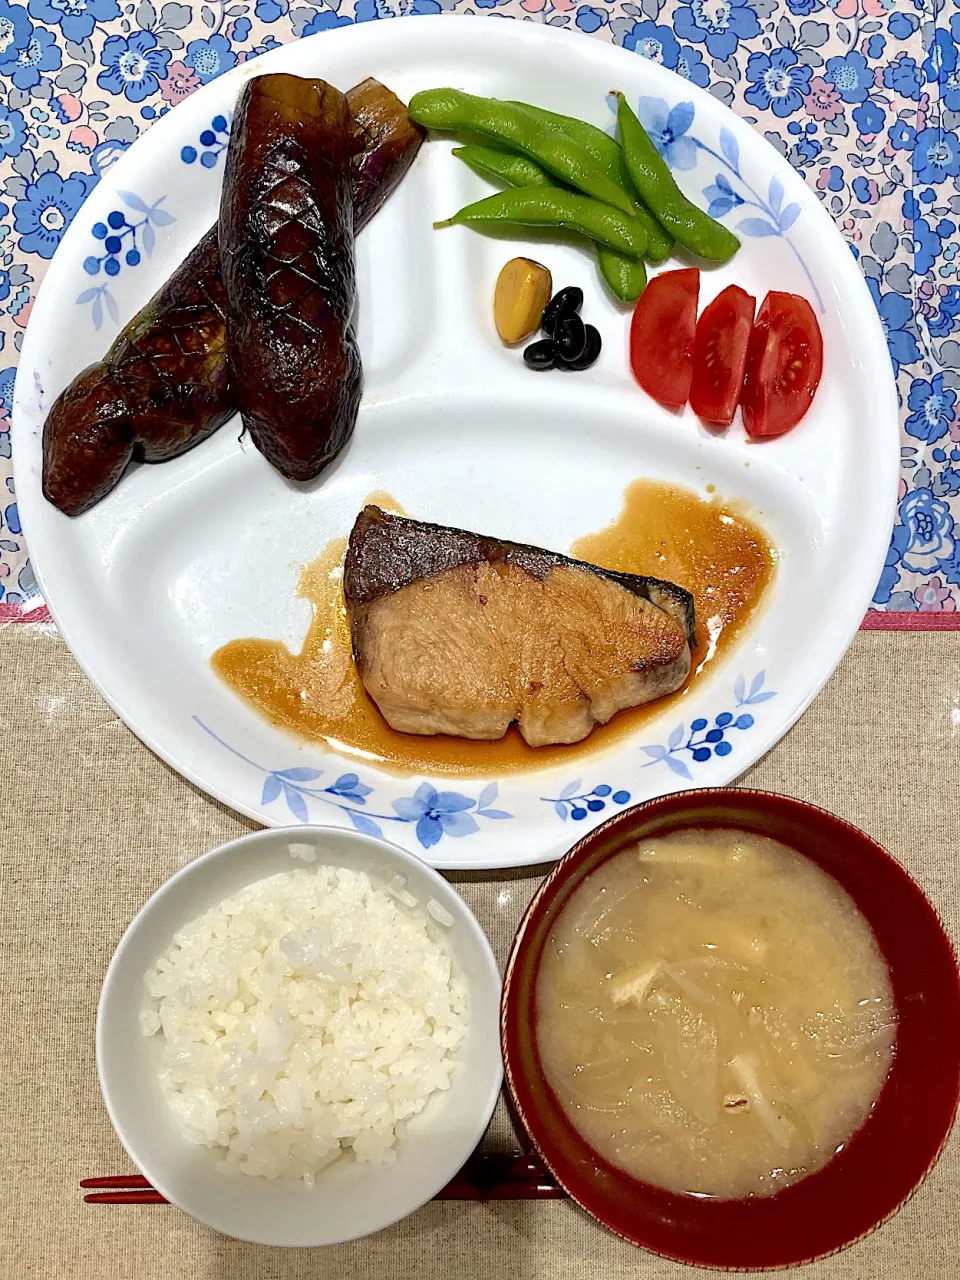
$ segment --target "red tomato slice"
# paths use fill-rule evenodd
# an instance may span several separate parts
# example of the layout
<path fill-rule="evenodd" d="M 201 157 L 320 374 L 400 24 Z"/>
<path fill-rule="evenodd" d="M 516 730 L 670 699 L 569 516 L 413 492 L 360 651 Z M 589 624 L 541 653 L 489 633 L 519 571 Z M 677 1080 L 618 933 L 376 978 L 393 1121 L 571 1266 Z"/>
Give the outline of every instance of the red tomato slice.
<path fill-rule="evenodd" d="M 693 368 L 693 351 L 700 278 L 699 268 L 689 268 L 660 273 L 649 282 L 638 300 L 632 318 L 630 338 L 630 360 L 633 373 L 640 386 L 654 399 L 667 407 L 681 407 L 686 404 L 690 390 Z"/>
<path fill-rule="evenodd" d="M 731 285 L 722 291 L 702 312 L 696 326 L 693 357 L 693 373 L 689 401 L 691 407 L 698 416 L 708 422 L 726 426 L 732 421 L 743 384 L 744 371 L 755 310 L 755 298 L 736 285 Z"/>
<path fill-rule="evenodd" d="M 797 424 L 809 408 L 821 378 L 823 354 L 822 336 L 813 309 L 804 298 L 793 294 L 771 291 L 766 295 L 755 322 L 748 347 L 744 384 L 740 402 L 745 429 L 753 438 L 770 438 L 782 435 Z"/>

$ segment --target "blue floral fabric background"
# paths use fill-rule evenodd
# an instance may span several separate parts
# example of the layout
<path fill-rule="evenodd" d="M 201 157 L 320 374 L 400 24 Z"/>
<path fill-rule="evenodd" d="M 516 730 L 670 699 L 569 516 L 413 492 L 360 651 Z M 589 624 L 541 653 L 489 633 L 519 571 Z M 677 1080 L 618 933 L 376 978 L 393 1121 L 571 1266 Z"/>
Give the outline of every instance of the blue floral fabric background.
<path fill-rule="evenodd" d="M 753 125 L 800 171 L 828 208 L 862 268 L 883 322 L 899 387 L 903 428 L 899 514 L 874 606 L 880 610 L 957 613 L 960 596 L 960 234 L 960 0 L 653 0 L 580 3 L 576 0 L 343 0 L 329 5 L 288 0 L 137 0 L 28 0 L 27 5 L 0 0 L 0 468 L 4 468 L 0 526 L 0 602 L 29 609 L 36 589 L 20 531 L 10 464 L 9 422 L 17 358 L 36 290 L 66 228 L 99 177 L 144 130 L 200 85 L 282 43 L 346 24 L 441 12 L 476 14 L 573 28 L 659 62 L 715 95 Z"/>

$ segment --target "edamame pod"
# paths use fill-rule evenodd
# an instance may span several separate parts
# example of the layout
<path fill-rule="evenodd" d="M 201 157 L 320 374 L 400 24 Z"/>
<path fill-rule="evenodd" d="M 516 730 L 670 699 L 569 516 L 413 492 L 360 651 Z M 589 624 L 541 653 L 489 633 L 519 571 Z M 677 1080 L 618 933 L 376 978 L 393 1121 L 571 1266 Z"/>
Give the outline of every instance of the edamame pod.
<path fill-rule="evenodd" d="M 646 248 L 646 234 L 642 224 L 636 217 L 578 193 L 541 186 L 506 190 L 466 206 L 449 219 L 433 224 L 437 228 L 453 225 L 521 225 L 563 229 L 576 232 L 619 253 L 638 260 L 642 258 Z"/>
<path fill-rule="evenodd" d="M 423 91 L 413 96 L 408 108 L 410 118 L 424 127 L 445 131 L 478 133 L 500 142 L 532 159 L 549 173 L 577 189 L 629 215 L 634 213 L 634 202 L 595 157 L 568 137 L 547 128 L 522 108 L 501 100 L 479 97 L 451 88 Z"/>
<path fill-rule="evenodd" d="M 516 187 L 555 186 L 554 180 L 532 161 L 525 157 L 477 145 L 466 145 L 455 149 L 451 152 L 481 176 Z M 634 302 L 640 296 L 646 283 L 646 273 L 643 263 L 617 253 L 601 245 L 596 245 L 598 269 L 610 289 L 621 302 Z"/>
<path fill-rule="evenodd" d="M 654 264 L 664 261 L 673 249 L 674 239 L 636 196 L 636 191 L 628 170 L 622 148 L 617 140 L 596 126 L 576 118 L 555 113 L 528 104 L 514 103 L 529 113 L 545 127 L 576 142 L 603 164 L 609 177 L 618 183 L 634 201 L 634 213 L 644 222 L 648 238 L 647 259 Z"/>
<path fill-rule="evenodd" d="M 453 148 L 452 154 L 460 159 L 470 168 L 483 177 L 515 187 L 554 186 L 554 181 L 542 168 L 525 156 L 475 144 Z"/>
<path fill-rule="evenodd" d="M 643 261 L 632 259 L 615 252 L 604 246 L 597 245 L 597 261 L 600 272 L 608 287 L 621 302 L 635 302 L 642 294 L 647 282 L 647 275 Z"/>
<path fill-rule="evenodd" d="M 618 96 L 618 120 L 624 156 L 632 179 L 639 193 L 663 226 L 675 236 L 676 241 L 701 258 L 716 262 L 725 262 L 740 248 L 740 242 L 734 234 L 693 203 L 681 192 L 664 160 L 629 106 L 621 92 Z"/>

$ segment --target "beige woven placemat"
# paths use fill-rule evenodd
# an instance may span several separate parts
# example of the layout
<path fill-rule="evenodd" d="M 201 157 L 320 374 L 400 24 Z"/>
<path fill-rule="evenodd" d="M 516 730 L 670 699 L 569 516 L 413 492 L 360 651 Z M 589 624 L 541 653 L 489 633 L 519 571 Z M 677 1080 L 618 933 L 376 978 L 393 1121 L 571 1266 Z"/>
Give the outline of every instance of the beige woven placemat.
<path fill-rule="evenodd" d="M 566 1202 L 436 1203 L 365 1242 L 322 1250 L 286 1251 L 244 1245 L 218 1236 L 170 1207 L 96 1207 L 83 1204 L 77 1183 L 82 1176 L 131 1170 L 100 1103 L 94 1065 L 93 1032 L 98 987 L 116 941 L 141 902 L 181 864 L 251 825 L 196 791 L 144 748 L 102 702 L 58 639 L 13 626 L 0 635 L 5 678 L 0 686 L 0 833 L 0 1054 L 5 1084 L 0 1101 L 0 1280 L 455 1280 L 618 1280 L 621 1276 L 679 1280 L 714 1274 L 678 1267 L 622 1244 Z M 746 784 L 791 793 L 835 811 L 882 841 L 922 883 L 956 939 L 960 931 L 960 634 L 862 633 L 830 684 L 787 738 L 745 777 Z M 953 1280 L 960 1274 L 960 1144 L 955 1140 L 924 1187 L 890 1224 L 853 1249 L 803 1271 L 816 1280 Z M 501 960 L 537 878 L 458 875 L 454 879 L 484 925 Z M 502 1109 L 486 1142 L 495 1149 L 513 1145 Z"/>

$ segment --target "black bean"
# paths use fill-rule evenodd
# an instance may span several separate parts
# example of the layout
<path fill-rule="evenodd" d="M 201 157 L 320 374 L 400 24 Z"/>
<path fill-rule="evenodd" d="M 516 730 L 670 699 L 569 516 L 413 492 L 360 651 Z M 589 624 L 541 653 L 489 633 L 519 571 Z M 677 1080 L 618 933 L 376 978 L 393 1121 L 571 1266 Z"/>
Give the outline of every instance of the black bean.
<path fill-rule="evenodd" d="M 542 331 L 549 337 L 555 337 L 557 332 L 557 325 L 560 317 L 570 314 L 577 314 L 581 309 L 583 302 L 583 290 L 576 286 L 569 286 L 557 292 L 544 309 L 541 321 Z"/>
<path fill-rule="evenodd" d="M 556 338 L 557 355 L 560 361 L 566 364 L 574 362 L 582 356 L 586 345 L 586 332 L 584 324 L 578 315 L 563 315 L 558 323 Z"/>
<path fill-rule="evenodd" d="M 561 367 L 574 371 L 581 371 L 591 366 L 597 359 L 601 351 L 602 341 L 599 331 L 593 326 L 588 324 L 585 328 L 585 344 L 583 352 L 576 360 L 564 361 Z"/>
<path fill-rule="evenodd" d="M 557 351 L 555 343 L 551 340 L 545 339 L 530 344 L 524 351 L 523 356 L 524 362 L 530 367 L 536 370 L 543 371 L 554 368 L 557 361 Z"/>

